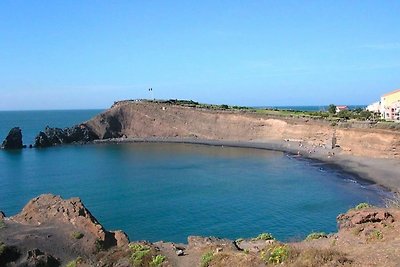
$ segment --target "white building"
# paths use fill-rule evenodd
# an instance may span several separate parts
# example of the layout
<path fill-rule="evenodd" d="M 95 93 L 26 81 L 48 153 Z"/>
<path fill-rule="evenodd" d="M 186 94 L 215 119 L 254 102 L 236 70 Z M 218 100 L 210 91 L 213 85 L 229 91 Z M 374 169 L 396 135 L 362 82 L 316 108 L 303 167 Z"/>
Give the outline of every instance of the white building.
<path fill-rule="evenodd" d="M 380 102 L 377 102 L 373 103 L 367 106 L 366 110 L 367 110 L 374 113 L 379 113 L 381 109 L 381 104 Z"/>

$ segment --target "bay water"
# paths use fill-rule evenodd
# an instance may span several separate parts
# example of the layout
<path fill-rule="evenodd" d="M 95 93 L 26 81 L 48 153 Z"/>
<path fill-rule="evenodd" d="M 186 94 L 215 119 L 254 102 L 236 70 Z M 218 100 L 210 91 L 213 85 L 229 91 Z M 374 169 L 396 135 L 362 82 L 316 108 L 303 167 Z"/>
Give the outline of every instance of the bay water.
<path fill-rule="evenodd" d="M 109 230 L 121 229 L 126 231 L 132 240 L 137 240 L 185 242 L 188 235 L 214 236 L 230 238 L 253 237 L 262 232 L 270 232 L 280 240 L 301 239 L 313 231 L 336 232 L 336 216 L 361 202 L 381 205 L 387 195 L 384 190 L 353 175 L 319 162 L 299 158 L 279 152 L 254 149 L 182 144 L 148 143 L 127 144 L 68 145 L 44 149 L 25 149 L 21 151 L 0 151 L 0 209 L 9 216 L 18 213 L 30 199 L 44 193 L 58 194 L 65 198 L 79 196 L 90 211 Z M 21 126 L 27 144 L 32 142 L 36 133 L 47 125 L 61 127 L 71 126 L 88 119 L 100 111 L 48 111 L 0 112 L 0 132 L 4 137 L 12 126 Z"/>

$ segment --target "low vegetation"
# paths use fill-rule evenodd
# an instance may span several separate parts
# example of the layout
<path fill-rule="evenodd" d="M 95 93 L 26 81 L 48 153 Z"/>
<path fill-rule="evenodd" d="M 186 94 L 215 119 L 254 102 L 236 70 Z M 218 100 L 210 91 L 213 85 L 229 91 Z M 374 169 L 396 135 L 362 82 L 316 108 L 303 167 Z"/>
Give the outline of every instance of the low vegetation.
<path fill-rule="evenodd" d="M 353 210 L 361 210 L 363 209 L 373 207 L 369 204 L 364 202 L 362 203 L 361 203 L 354 207 Z"/>
<path fill-rule="evenodd" d="M 201 258 L 200 266 L 203 267 L 208 267 L 212 260 L 213 260 L 214 254 L 212 251 L 207 251 L 209 252 L 204 253 Z"/>
<path fill-rule="evenodd" d="M 289 247 L 286 245 L 278 245 L 276 246 L 270 247 L 266 252 L 262 251 L 261 255 L 261 259 L 267 264 L 269 263 L 274 264 L 278 264 L 282 263 L 289 258 Z"/>
<path fill-rule="evenodd" d="M 6 225 L 4 221 L 2 220 L 0 220 L 0 229 L 2 229 L 6 227 Z"/>
<path fill-rule="evenodd" d="M 162 255 L 156 255 L 155 257 L 154 255 L 150 264 L 150 266 L 154 267 L 158 267 L 161 266 L 164 261 L 165 261 L 166 257 Z"/>
<path fill-rule="evenodd" d="M 256 237 L 251 240 L 255 241 L 262 240 L 268 241 L 266 240 L 275 240 L 275 239 L 272 234 L 268 233 L 262 233 L 260 234 Z"/>
<path fill-rule="evenodd" d="M 336 266 L 340 266 L 347 265 L 351 264 L 351 260 L 348 259 L 345 254 L 339 252 L 333 249 L 328 249 L 306 248 L 301 250 L 291 247 L 288 245 L 279 244 L 275 244 L 266 249 L 262 251 L 260 256 L 262 261 L 267 265 L 276 265 L 284 263 L 286 265 L 284 266 L 303 267 Z"/>
<path fill-rule="evenodd" d="M 307 236 L 305 240 L 307 241 L 320 239 L 321 238 L 327 238 L 327 234 L 323 232 L 315 232 L 311 233 Z"/>
<path fill-rule="evenodd" d="M 143 266 L 145 262 L 149 262 L 153 259 L 150 256 L 150 252 L 151 250 L 149 246 L 140 244 L 129 244 L 129 247 L 131 251 L 130 262 L 133 267 L 136 267 Z"/>
<path fill-rule="evenodd" d="M 370 234 L 369 236 L 369 240 L 382 240 L 383 238 L 383 233 L 379 230 L 373 230 Z"/>
<path fill-rule="evenodd" d="M 78 240 L 84 237 L 84 234 L 80 232 L 73 232 L 71 235 L 71 237 Z"/>

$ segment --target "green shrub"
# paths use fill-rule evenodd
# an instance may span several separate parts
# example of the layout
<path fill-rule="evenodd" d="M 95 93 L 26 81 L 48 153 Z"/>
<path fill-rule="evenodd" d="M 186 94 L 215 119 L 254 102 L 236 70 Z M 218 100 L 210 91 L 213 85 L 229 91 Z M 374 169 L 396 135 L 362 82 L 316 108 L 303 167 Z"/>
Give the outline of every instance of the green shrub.
<path fill-rule="evenodd" d="M 360 210 L 365 208 L 369 208 L 372 206 L 369 204 L 364 202 L 362 203 L 361 203 L 356 206 L 355 206 L 354 210 Z"/>
<path fill-rule="evenodd" d="M 150 264 L 150 266 L 157 267 L 161 266 L 161 264 L 165 261 L 166 257 L 162 255 L 156 255 L 155 257 L 154 255 Z"/>
<path fill-rule="evenodd" d="M 261 255 L 261 260 L 265 262 L 267 265 L 268 263 L 275 264 L 280 264 L 287 260 L 289 256 L 289 248 L 285 245 L 280 245 L 269 248 L 267 252 L 262 250 Z"/>
<path fill-rule="evenodd" d="M 201 263 L 200 266 L 203 267 L 208 267 L 213 258 L 214 255 L 213 252 L 209 251 L 202 255 L 201 259 Z"/>
<path fill-rule="evenodd" d="M 135 244 L 129 244 L 129 248 L 131 249 L 132 253 L 130 259 L 131 264 L 135 267 L 137 266 L 141 266 L 143 264 L 144 260 L 144 259 L 150 252 L 150 247 L 146 246 L 147 245 Z"/>
<path fill-rule="evenodd" d="M 256 238 L 251 239 L 254 241 L 261 240 L 275 240 L 275 239 L 272 234 L 268 233 L 263 233 L 259 234 Z"/>
<path fill-rule="evenodd" d="M 75 239 L 79 239 L 83 238 L 84 234 L 80 232 L 73 232 L 71 235 L 71 237 Z"/>
<path fill-rule="evenodd" d="M 306 241 L 315 240 L 322 238 L 326 238 L 327 237 L 326 233 L 322 232 L 312 232 L 314 233 L 310 233 L 306 238 Z"/>

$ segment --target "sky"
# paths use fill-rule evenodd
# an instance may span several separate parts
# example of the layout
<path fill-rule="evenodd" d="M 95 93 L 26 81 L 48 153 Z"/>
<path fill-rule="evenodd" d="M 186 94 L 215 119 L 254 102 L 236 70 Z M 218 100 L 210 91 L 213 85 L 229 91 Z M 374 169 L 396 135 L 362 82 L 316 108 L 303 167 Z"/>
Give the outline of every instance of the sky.
<path fill-rule="evenodd" d="M 153 88 L 154 97 L 158 99 L 190 99 L 204 103 L 255 106 L 350 104 L 368 104 L 378 100 L 382 94 L 400 88 L 400 1 L 337 1 L 260 1 L 217 1 L 213 0 L 191 1 L 83 1 L 79 0 L 57 1 L 1 0 L 0 5 L 0 110 L 61 109 L 78 109 L 107 108 L 116 100 L 152 97 L 147 88 Z"/>

